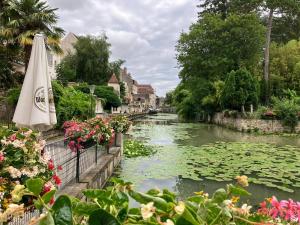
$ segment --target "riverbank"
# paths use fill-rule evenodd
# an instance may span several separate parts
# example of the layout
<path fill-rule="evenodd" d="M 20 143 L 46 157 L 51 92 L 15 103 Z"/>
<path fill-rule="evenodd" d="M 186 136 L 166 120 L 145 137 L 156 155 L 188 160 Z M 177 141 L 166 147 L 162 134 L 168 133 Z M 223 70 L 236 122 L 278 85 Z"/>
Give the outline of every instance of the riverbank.
<path fill-rule="evenodd" d="M 282 121 L 274 119 L 270 120 L 256 119 L 238 118 L 226 117 L 224 113 L 220 112 L 221 113 L 217 113 L 212 117 L 211 122 L 214 124 L 226 127 L 227 128 L 235 130 L 242 132 L 256 132 L 266 134 L 272 134 L 291 133 L 291 128 L 289 127 L 283 126 Z M 295 133 L 300 133 L 300 124 L 298 124 L 295 128 Z"/>

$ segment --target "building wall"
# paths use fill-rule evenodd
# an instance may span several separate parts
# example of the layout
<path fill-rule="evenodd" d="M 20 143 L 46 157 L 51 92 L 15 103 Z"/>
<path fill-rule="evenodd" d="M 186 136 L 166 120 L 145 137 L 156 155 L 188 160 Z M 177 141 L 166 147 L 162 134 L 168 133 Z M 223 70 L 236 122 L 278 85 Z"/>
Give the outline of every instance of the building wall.
<path fill-rule="evenodd" d="M 154 94 L 149 94 L 149 106 L 154 109 L 156 109 L 156 95 Z"/>
<path fill-rule="evenodd" d="M 118 96 L 120 96 L 120 85 L 116 83 L 108 83 L 108 86 L 113 87 L 113 89 L 114 89 Z"/>
<path fill-rule="evenodd" d="M 59 55 L 52 52 L 48 52 L 48 60 L 49 72 L 52 79 L 57 79 L 56 67 L 62 60 L 64 58 L 68 55 L 70 54 L 74 54 L 76 51 L 74 47 L 74 45 L 77 41 L 78 39 L 73 33 L 69 33 L 61 40 L 61 44 L 60 44 L 63 51 L 63 53 Z"/>

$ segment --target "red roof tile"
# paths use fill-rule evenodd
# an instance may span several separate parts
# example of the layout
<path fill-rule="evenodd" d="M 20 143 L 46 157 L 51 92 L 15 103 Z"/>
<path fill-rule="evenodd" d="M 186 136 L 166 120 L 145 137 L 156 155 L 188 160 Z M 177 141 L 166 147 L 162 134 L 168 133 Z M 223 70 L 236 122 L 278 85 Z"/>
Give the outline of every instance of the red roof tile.
<path fill-rule="evenodd" d="M 115 74 L 113 74 L 108 82 L 109 83 L 119 83 L 119 82 Z"/>

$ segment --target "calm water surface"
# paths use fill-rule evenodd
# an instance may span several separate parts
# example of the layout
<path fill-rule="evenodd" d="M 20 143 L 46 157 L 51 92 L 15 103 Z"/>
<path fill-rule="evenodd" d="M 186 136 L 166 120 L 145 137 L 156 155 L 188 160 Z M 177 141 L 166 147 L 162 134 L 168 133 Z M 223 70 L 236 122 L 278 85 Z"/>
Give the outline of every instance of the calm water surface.
<path fill-rule="evenodd" d="M 158 149 L 158 153 L 151 157 L 141 157 L 133 159 L 123 159 L 118 174 L 124 180 L 133 182 L 138 190 L 145 191 L 151 188 L 156 187 L 161 189 L 167 188 L 177 192 L 180 198 L 184 198 L 194 193 L 192 192 L 203 190 L 209 193 L 213 192 L 217 189 L 225 186 L 229 182 L 221 182 L 197 178 L 196 176 L 190 177 L 182 174 L 181 170 L 187 166 L 183 155 L 188 148 L 194 148 L 206 144 L 218 142 L 243 142 L 266 143 L 274 144 L 279 146 L 290 145 L 300 147 L 300 141 L 299 137 L 285 137 L 274 135 L 266 135 L 264 136 L 237 132 L 217 126 L 197 123 L 178 123 L 176 114 L 159 114 L 146 117 L 136 122 L 132 130 L 127 138 L 142 140 Z M 293 193 L 284 192 L 277 189 L 251 183 L 247 190 L 252 193 L 250 200 L 252 204 L 256 204 L 266 198 L 275 195 L 280 199 L 292 198 L 300 201 L 300 189 L 296 188 Z"/>

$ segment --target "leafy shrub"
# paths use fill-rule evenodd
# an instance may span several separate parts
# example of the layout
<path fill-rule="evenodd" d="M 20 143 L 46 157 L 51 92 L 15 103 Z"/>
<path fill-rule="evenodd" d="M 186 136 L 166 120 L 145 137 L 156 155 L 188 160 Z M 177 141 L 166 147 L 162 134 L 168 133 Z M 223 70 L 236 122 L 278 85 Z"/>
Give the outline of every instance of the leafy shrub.
<path fill-rule="evenodd" d="M 64 89 L 62 95 L 56 104 L 56 108 L 57 122 L 58 120 L 57 126 L 61 126 L 62 125 L 64 121 L 72 120 L 74 118 L 81 120 L 86 120 L 91 114 L 90 110 L 91 102 L 90 96 L 80 91 L 76 91 L 74 88 L 70 87 Z"/>
<path fill-rule="evenodd" d="M 115 93 L 113 88 L 112 87 L 104 86 L 97 86 L 95 89 L 95 94 L 97 97 L 105 99 L 106 103 L 104 108 L 108 110 L 112 109 L 110 108 L 113 107 L 117 107 L 121 106 L 121 101 L 117 94 Z"/>
<path fill-rule="evenodd" d="M 57 105 L 61 97 L 63 96 L 65 88 L 61 82 L 57 81 L 52 81 L 52 86 L 54 101 L 55 104 Z"/>
<path fill-rule="evenodd" d="M 144 145 L 142 142 L 134 140 L 125 140 L 124 143 L 124 155 L 129 158 L 137 157 L 142 156 L 148 156 L 152 155 L 156 153 L 156 150 L 149 146 Z"/>
<path fill-rule="evenodd" d="M 267 113 L 271 110 L 268 107 L 260 105 L 254 113 L 254 117 L 258 119 L 266 119 L 270 118 L 268 116 L 269 113 Z"/>
<path fill-rule="evenodd" d="M 19 87 L 15 88 L 9 89 L 7 95 L 6 100 L 9 105 L 16 106 L 20 95 L 21 89 L 22 88 Z"/>
<path fill-rule="evenodd" d="M 86 83 L 80 83 L 80 84 L 73 87 L 75 88 L 73 89 L 78 90 L 84 93 L 89 94 L 90 94 L 90 89 L 88 84 Z"/>
<path fill-rule="evenodd" d="M 283 125 L 287 126 L 291 128 L 291 132 L 294 131 L 298 123 L 298 112 L 300 111 L 300 107 L 293 98 L 287 98 L 281 99 L 274 97 L 272 99 L 274 111 L 276 114 L 278 118 L 282 120 Z"/>
<path fill-rule="evenodd" d="M 110 107 L 118 107 L 121 105 L 121 101 L 117 94 L 115 93 L 113 88 L 108 86 L 96 86 L 95 89 L 94 94 L 99 98 L 104 99 L 106 104 L 105 103 L 104 109 L 109 110 L 112 108 Z M 88 94 L 91 92 L 87 83 L 81 83 L 80 85 L 76 86 L 74 86 L 74 89 L 78 90 L 84 93 Z"/>

